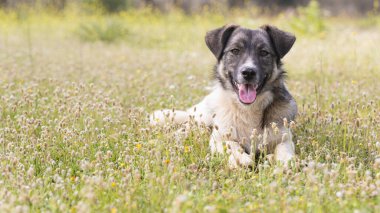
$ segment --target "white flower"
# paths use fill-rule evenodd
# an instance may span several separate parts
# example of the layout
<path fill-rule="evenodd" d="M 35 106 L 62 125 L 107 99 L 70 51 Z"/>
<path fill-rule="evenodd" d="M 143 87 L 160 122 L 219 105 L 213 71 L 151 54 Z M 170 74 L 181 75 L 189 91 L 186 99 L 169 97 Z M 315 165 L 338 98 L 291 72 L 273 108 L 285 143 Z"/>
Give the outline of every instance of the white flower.
<path fill-rule="evenodd" d="M 344 194 L 342 191 L 338 191 L 336 194 L 336 195 L 338 198 L 342 198 Z"/>

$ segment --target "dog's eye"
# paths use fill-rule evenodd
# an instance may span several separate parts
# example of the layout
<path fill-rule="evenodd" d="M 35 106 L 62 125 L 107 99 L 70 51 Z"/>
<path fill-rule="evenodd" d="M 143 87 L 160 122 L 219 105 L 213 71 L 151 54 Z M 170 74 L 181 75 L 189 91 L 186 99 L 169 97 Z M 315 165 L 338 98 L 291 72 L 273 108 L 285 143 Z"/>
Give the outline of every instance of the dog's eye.
<path fill-rule="evenodd" d="M 235 48 L 231 50 L 231 53 L 235 55 L 238 55 L 240 51 L 239 49 Z"/>
<path fill-rule="evenodd" d="M 264 57 L 269 55 L 269 52 L 265 50 L 261 50 L 259 53 L 260 56 Z"/>

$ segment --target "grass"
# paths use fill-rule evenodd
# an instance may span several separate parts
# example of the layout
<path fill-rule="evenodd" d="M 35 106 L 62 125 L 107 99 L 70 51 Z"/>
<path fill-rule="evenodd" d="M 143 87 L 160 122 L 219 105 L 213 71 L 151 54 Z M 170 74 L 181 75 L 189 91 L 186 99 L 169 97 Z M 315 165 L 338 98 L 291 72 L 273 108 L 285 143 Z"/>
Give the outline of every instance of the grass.
<path fill-rule="evenodd" d="M 332 18 L 325 20 L 326 28 L 324 36 L 299 35 L 294 47 L 284 60 L 289 77 L 287 81 L 289 89 L 297 100 L 299 111 L 294 132 L 299 167 L 286 169 L 262 159 L 254 173 L 244 169 L 228 170 L 226 157 L 211 157 L 208 147 L 209 132 L 201 128 L 194 128 L 188 138 L 181 143 L 176 143 L 172 136 L 175 127 L 149 127 L 147 117 L 155 108 L 187 108 L 206 95 L 214 59 L 204 43 L 204 36 L 207 30 L 232 22 L 248 27 L 257 27 L 268 22 L 292 32 L 292 26 L 281 17 L 258 17 L 248 13 L 238 12 L 225 16 L 214 14 L 203 14 L 190 17 L 174 12 L 166 16 L 146 11 L 132 11 L 109 17 L 79 14 L 68 11 L 60 15 L 45 13 L 28 13 L 21 18 L 15 13 L 0 12 L 0 51 L 0 211 L 63 212 L 164 212 L 205 212 L 376 212 L 380 211 L 380 119 L 379 115 L 380 103 L 379 91 L 380 53 L 377 47 L 380 42 L 379 25 L 362 27 L 363 20 L 344 18 Z M 83 42 L 76 33 L 83 23 L 103 23 L 111 18 L 126 27 L 128 35 L 118 42 Z"/>
<path fill-rule="evenodd" d="M 111 43 L 115 42 L 121 39 L 123 39 L 127 37 L 127 31 L 128 30 L 124 29 L 124 25 L 113 20 L 106 20 L 105 23 L 91 22 L 93 23 L 82 23 L 79 27 L 77 31 L 77 36 L 83 41 L 94 42 L 99 41 Z"/>

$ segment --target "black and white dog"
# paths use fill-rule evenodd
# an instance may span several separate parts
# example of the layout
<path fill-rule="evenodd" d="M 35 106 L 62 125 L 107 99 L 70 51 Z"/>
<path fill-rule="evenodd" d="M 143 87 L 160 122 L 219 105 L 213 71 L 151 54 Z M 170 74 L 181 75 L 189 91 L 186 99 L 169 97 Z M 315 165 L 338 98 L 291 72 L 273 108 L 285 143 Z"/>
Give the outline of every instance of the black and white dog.
<path fill-rule="evenodd" d="M 185 123 L 192 119 L 213 128 L 210 140 L 210 146 L 212 153 L 224 153 L 224 144 L 228 149 L 230 167 L 243 166 L 249 166 L 253 163 L 252 156 L 260 152 L 260 146 L 265 146 L 268 153 L 274 153 L 275 159 L 284 163 L 292 159 L 295 154 L 295 149 L 291 134 L 283 120 L 293 121 L 297 113 L 297 104 L 286 88 L 284 81 L 285 73 L 281 66 L 281 59 L 286 55 L 293 45 L 296 39 L 294 35 L 272 26 L 267 25 L 254 30 L 245 28 L 235 25 L 228 25 L 217 29 L 209 31 L 206 35 L 205 40 L 208 47 L 218 60 L 214 70 L 216 82 L 213 91 L 198 104 L 185 111 L 160 110 L 153 113 L 150 118 L 151 125 L 163 124 L 171 120 L 177 123 Z M 251 144 L 251 136 L 254 131 L 262 136 L 258 142 Z"/>

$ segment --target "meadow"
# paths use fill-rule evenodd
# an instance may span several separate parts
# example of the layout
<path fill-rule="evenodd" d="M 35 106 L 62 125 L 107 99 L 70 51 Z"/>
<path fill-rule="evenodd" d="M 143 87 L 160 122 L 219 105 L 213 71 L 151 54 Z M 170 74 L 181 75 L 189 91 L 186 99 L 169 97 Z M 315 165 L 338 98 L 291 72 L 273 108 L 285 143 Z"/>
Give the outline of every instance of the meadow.
<path fill-rule="evenodd" d="M 177 11 L 164 15 L 147 9 L 111 15 L 80 14 L 71 9 L 62 13 L 15 11 L 0 11 L 0 212 L 242 212 L 380 212 L 380 206 L 380 20 L 377 16 L 363 18 L 339 17 L 322 18 L 306 12 L 304 16 L 296 17 L 293 13 L 269 17 L 252 12 L 235 11 L 222 14 L 207 12 L 189 16 Z M 297 157 L 292 167 L 286 168 L 266 158 L 261 158 L 254 170 L 244 169 L 230 170 L 225 156 L 211 156 L 208 146 L 209 130 L 194 126 L 186 139 L 179 143 L 172 137 L 176 128 L 169 125 L 162 127 L 149 127 L 148 116 L 154 109 L 169 108 L 184 109 L 199 101 L 207 94 L 215 59 L 204 43 L 205 32 L 227 23 L 236 23 L 246 27 L 256 28 L 264 24 L 272 24 L 296 34 L 297 40 L 293 48 L 283 61 L 288 74 L 287 85 L 297 102 L 299 111 L 293 131 Z"/>

